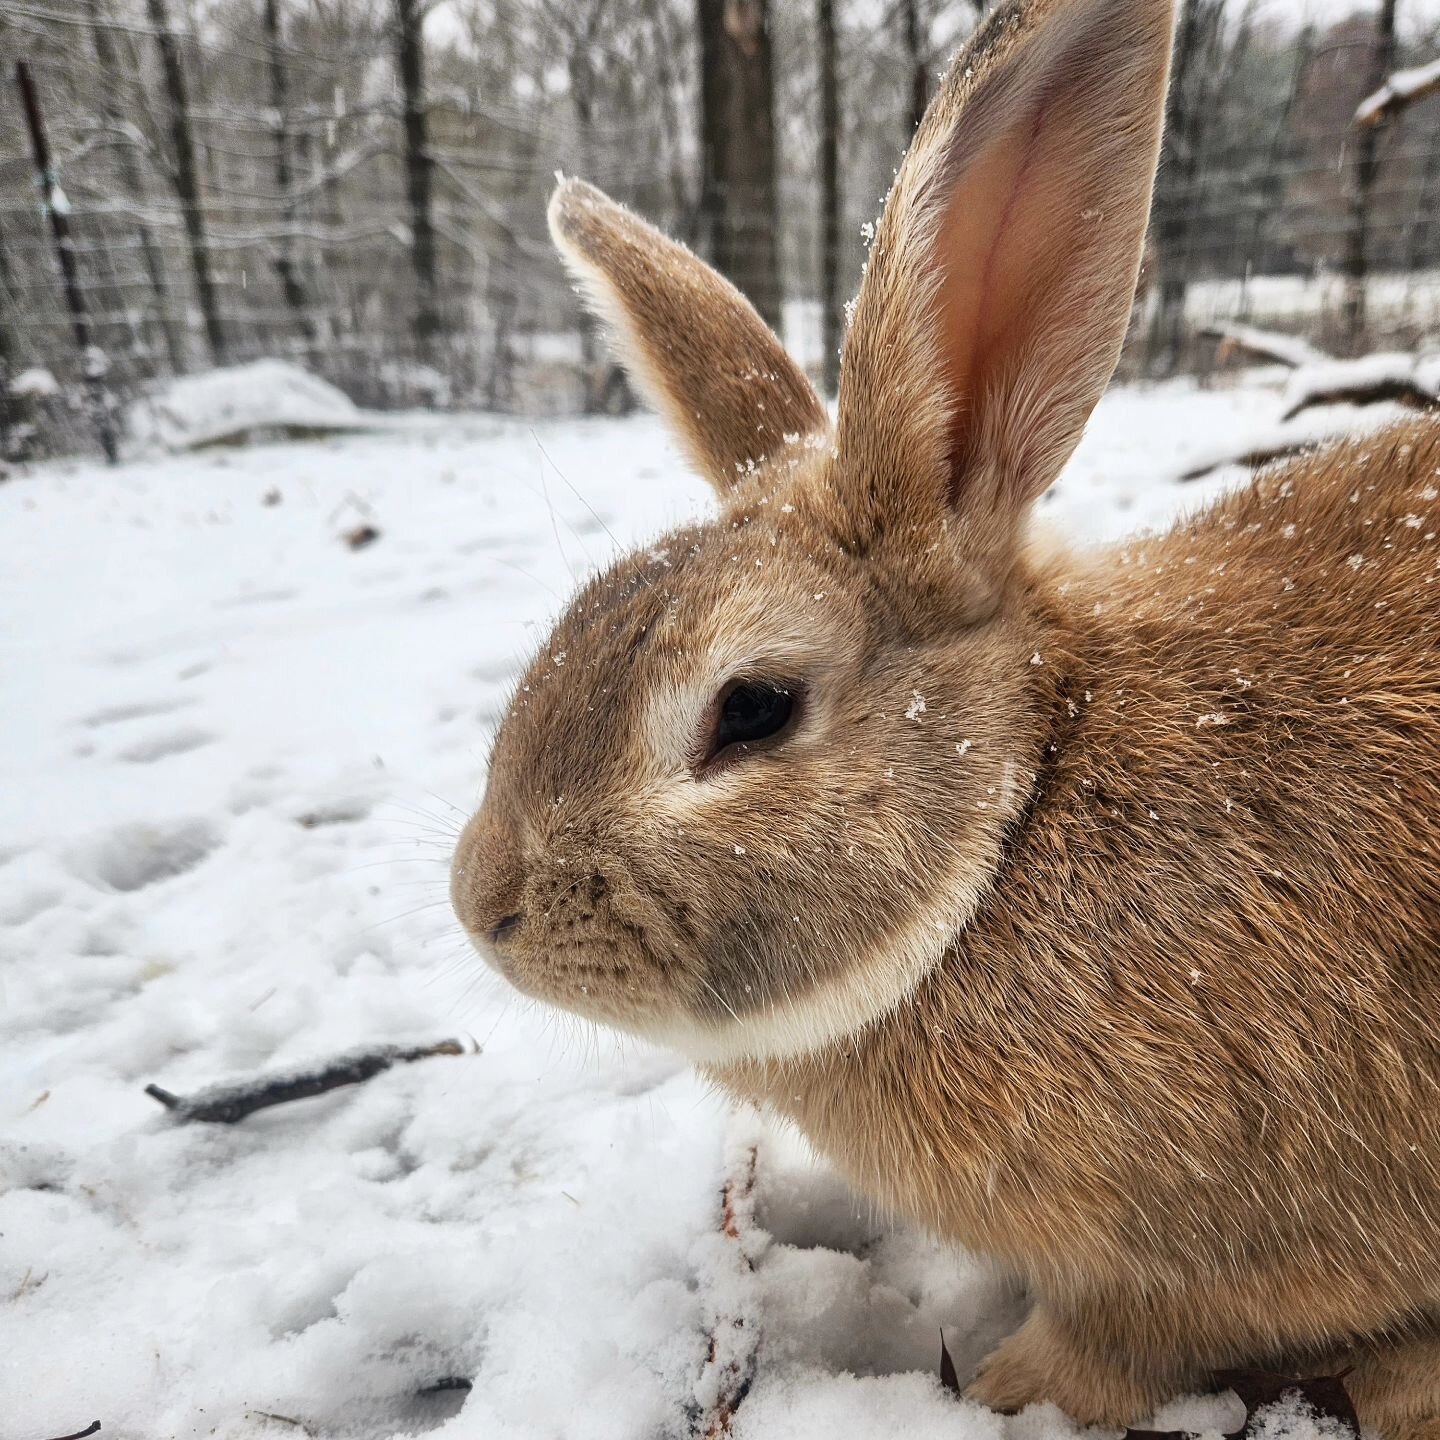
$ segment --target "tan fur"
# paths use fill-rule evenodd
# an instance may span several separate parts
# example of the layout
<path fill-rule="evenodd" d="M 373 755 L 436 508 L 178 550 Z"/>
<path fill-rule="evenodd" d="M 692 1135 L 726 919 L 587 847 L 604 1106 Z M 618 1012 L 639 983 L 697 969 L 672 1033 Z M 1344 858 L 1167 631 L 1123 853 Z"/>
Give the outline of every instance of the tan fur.
<path fill-rule="evenodd" d="M 721 515 L 623 560 L 581 593 L 523 679 L 495 743 L 485 801 L 456 851 L 455 909 L 489 961 L 528 994 L 688 1050 L 724 1089 L 791 1118 L 866 1194 L 1014 1270 L 1036 1298 L 1031 1319 L 986 1362 L 969 1393 L 1001 1409 L 1049 1399 L 1083 1421 L 1132 1422 L 1227 1364 L 1346 1368 L 1362 1421 L 1407 1440 L 1440 1436 L 1440 462 L 1440 425 L 1421 421 L 1275 470 L 1162 535 L 1079 556 L 1025 545 L 1028 504 L 1055 478 L 1112 368 L 1135 280 L 1163 98 L 1170 15 L 1163 0 L 1044 0 L 998 9 L 954 64 L 896 181 L 848 337 L 835 436 L 797 369 L 725 282 L 594 191 L 562 187 L 554 227 L 626 331 L 628 348 L 722 499 Z M 735 677 L 796 683 L 804 703 L 783 739 L 718 768 L 703 759 L 717 695 Z M 767 384 L 735 381 L 761 355 Z"/>
<path fill-rule="evenodd" d="M 791 442 L 825 427 L 825 412 L 807 381 L 741 293 L 690 252 L 584 182 L 572 180 L 558 186 L 548 211 L 551 235 L 594 306 L 611 323 L 630 372 L 652 402 L 670 420 L 697 468 L 721 491 L 737 483 Z M 746 419 L 741 427 L 732 422 L 743 409 Z"/>

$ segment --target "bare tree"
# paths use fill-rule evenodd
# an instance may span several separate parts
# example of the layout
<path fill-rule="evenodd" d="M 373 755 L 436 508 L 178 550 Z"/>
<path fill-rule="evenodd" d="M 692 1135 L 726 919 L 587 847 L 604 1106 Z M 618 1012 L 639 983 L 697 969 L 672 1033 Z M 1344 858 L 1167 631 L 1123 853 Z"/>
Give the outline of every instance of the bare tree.
<path fill-rule="evenodd" d="M 197 169 L 191 112 L 180 50 L 167 13 L 166 0 L 147 0 L 147 9 L 159 52 L 168 100 L 170 137 L 174 153 L 174 181 L 188 237 L 191 265 L 211 358 L 215 364 L 225 364 L 228 358 L 227 336 L 221 317 L 217 289 L 212 275 L 210 249 Z"/>
<path fill-rule="evenodd" d="M 103 121 L 116 138 L 117 169 L 124 189 L 136 215 L 134 227 L 152 297 L 155 321 L 161 334 L 172 372 L 183 373 L 186 368 L 185 346 L 182 328 L 175 322 L 161 249 L 145 216 L 148 203 L 147 187 L 135 153 L 135 143 L 140 137 L 135 125 L 128 123 L 120 105 L 118 78 L 122 73 L 103 0 L 86 0 L 93 46 L 101 75 L 108 78 L 99 87 L 99 104 Z"/>
<path fill-rule="evenodd" d="M 291 142 L 287 69 L 279 0 L 264 0 L 263 18 L 275 151 L 275 183 L 282 210 L 282 228 L 273 263 L 296 328 L 308 346 L 314 343 L 316 334 L 310 311 L 310 300 L 294 259 L 292 233 L 296 218 L 296 209 L 292 192 Z"/>
<path fill-rule="evenodd" d="M 903 30 L 903 43 L 908 81 L 908 99 L 904 143 L 908 145 L 911 136 L 923 117 L 929 98 L 929 55 L 924 41 L 920 11 L 921 0 L 901 0 L 900 11 Z"/>
<path fill-rule="evenodd" d="M 1215 50 L 1222 31 L 1226 0 L 1182 0 L 1173 53 L 1170 87 L 1167 97 L 1163 151 L 1157 179 L 1151 240 L 1157 256 L 1159 275 L 1158 300 L 1153 317 L 1150 341 L 1151 366 L 1160 374 L 1171 374 L 1179 363 L 1184 334 L 1184 311 L 1189 278 L 1189 261 L 1186 250 L 1194 217 L 1194 200 L 1201 162 L 1201 146 L 1210 103 L 1210 84 Z"/>
<path fill-rule="evenodd" d="M 430 356 L 442 328 L 437 273 L 437 251 L 433 209 L 433 159 L 428 149 L 427 116 L 425 97 L 423 21 L 425 10 L 422 0 L 396 0 L 398 64 L 403 94 L 406 190 L 410 214 L 410 253 L 416 289 L 413 335 L 421 356 Z"/>
<path fill-rule="evenodd" d="M 777 180 L 771 44 L 767 0 L 698 0 L 701 64 L 702 222 L 713 263 L 747 296 L 766 321 L 778 329 L 781 321 L 781 293 L 777 236 Z"/>
<path fill-rule="evenodd" d="M 1346 354 L 1359 355 L 1367 344 L 1366 291 L 1372 195 L 1380 166 L 1381 125 L 1365 125 L 1356 134 L 1347 200 L 1346 239 L 1342 267 L 1346 282 L 1341 318 L 1342 345 Z M 1369 49 L 1366 94 L 1378 91 L 1394 67 L 1396 52 L 1396 0 L 1382 0 L 1376 19 L 1374 40 Z"/>

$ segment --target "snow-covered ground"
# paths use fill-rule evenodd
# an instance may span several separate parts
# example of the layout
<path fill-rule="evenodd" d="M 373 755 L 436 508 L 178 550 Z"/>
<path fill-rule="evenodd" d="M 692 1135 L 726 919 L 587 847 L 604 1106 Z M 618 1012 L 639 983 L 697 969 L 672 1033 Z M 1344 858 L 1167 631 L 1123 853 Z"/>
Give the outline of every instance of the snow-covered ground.
<path fill-rule="evenodd" d="M 635 1437 L 687 1435 L 724 1384 L 709 1339 L 744 1333 L 754 1380 L 734 1419 L 734 1435 L 1049 1440 L 1072 1433 L 1053 1411 L 1005 1421 L 952 1399 L 936 1381 L 941 1326 L 962 1376 L 1017 1317 L 1016 1303 L 969 1261 L 873 1214 L 788 1137 L 759 1132 L 753 1222 L 737 1243 L 720 1233 L 720 1187 L 752 1135 L 672 1057 L 593 1035 L 511 1000 L 466 949 L 445 903 L 448 846 L 482 786 L 486 746 L 516 668 L 579 573 L 706 502 L 653 419 L 543 425 L 419 417 L 377 434 L 100 466 L 44 467 L 0 490 L 0 1440 L 43 1440 L 100 1421 L 112 1440 L 272 1436 Z M 1045 511 L 1066 532 L 1097 537 L 1157 523 L 1236 477 L 1233 471 L 1182 487 L 1166 480 L 1219 437 L 1274 418 L 1276 391 L 1112 393 Z M 365 1045 L 473 1040 L 473 1052 L 395 1068 L 359 1087 L 268 1110 L 235 1126 L 177 1125 L 142 1089 L 150 1081 L 177 1092 Z M 355 550 L 341 536 L 367 522 L 380 538 Z M 1198 1415 L 1230 1429 L 1230 1407 L 1212 1400 Z"/>

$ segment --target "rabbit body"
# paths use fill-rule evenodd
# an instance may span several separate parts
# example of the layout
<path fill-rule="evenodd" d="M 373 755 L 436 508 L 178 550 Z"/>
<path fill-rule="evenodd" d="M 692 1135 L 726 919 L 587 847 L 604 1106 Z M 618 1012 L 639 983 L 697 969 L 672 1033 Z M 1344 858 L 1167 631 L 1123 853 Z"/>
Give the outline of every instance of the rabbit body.
<path fill-rule="evenodd" d="M 1014 1270 L 1038 1299 L 1036 1317 L 992 1362 L 973 1392 L 1006 1409 L 1048 1398 L 1083 1418 L 1123 1424 L 1228 1364 L 1356 1366 L 1349 1384 L 1362 1407 L 1389 1382 L 1364 1341 L 1415 1327 L 1423 1350 L 1426 1317 L 1440 1311 L 1440 657 L 1440 425 L 1421 421 L 1271 472 L 1165 535 L 1134 540 L 1023 580 L 1034 621 L 1032 799 L 1007 841 L 993 887 L 949 953 L 906 1003 L 853 1039 L 802 1057 L 710 1067 L 725 1089 L 786 1115 L 865 1192 Z"/>
<path fill-rule="evenodd" d="M 680 1048 L 730 1092 L 789 1116 L 866 1194 L 993 1259 L 1029 1285 L 1033 1315 L 986 1363 L 969 1393 L 1001 1409 L 1052 1400 L 1082 1422 L 1134 1423 L 1227 1363 L 1343 1368 L 1363 1421 L 1408 1440 L 1440 1435 L 1440 425 L 1425 419 L 1275 469 L 1165 534 L 1073 556 L 1027 543 L 1031 506 L 1060 473 L 1115 366 L 1135 291 L 1159 141 L 1173 20 L 1170 0 L 1011 0 L 993 9 L 938 90 L 890 192 L 845 342 L 837 420 L 741 295 L 693 255 L 587 185 L 563 182 L 551 204 L 551 229 L 649 394 L 721 497 L 720 514 L 621 560 L 581 591 L 525 674 L 495 740 L 484 802 L 458 844 L 451 886 L 456 913 L 485 958 L 522 992 Z"/>

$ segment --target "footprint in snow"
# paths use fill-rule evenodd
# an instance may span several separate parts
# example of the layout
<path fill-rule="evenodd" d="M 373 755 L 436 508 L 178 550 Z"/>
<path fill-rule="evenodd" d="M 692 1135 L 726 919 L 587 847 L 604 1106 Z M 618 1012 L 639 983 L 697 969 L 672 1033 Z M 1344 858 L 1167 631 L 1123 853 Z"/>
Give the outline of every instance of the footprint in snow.
<path fill-rule="evenodd" d="M 147 718 L 168 714 L 195 703 L 192 698 L 126 703 L 100 709 L 82 717 L 79 723 L 85 727 L 94 729 L 138 719 Z"/>
<path fill-rule="evenodd" d="M 185 874 L 203 862 L 221 843 L 220 831 L 212 822 L 199 818 L 152 823 L 136 823 L 119 826 L 106 835 L 70 852 L 69 865 L 76 875 L 97 887 L 127 893 Z"/>
<path fill-rule="evenodd" d="M 118 752 L 118 758 L 129 763 L 150 764 L 169 757 L 187 753 L 204 747 L 214 742 L 216 736 L 197 728 L 188 728 L 164 734 L 143 738 Z"/>
<path fill-rule="evenodd" d="M 0 913 L 0 925 L 11 927 L 19 927 L 58 905 L 62 897 L 54 891 L 37 890 L 26 893 Z"/>

